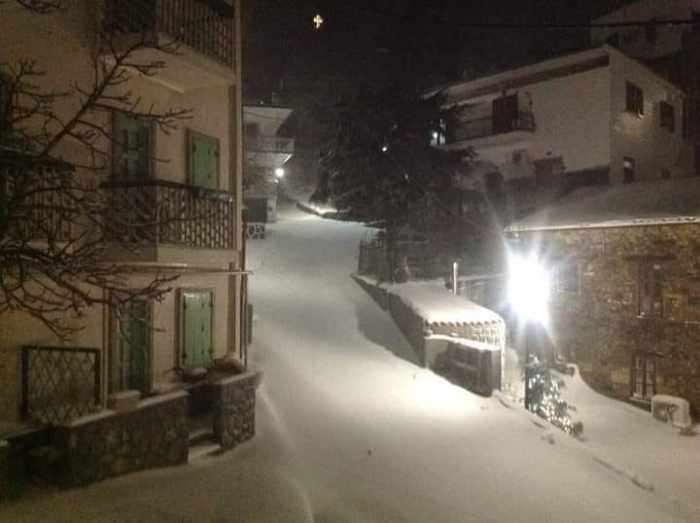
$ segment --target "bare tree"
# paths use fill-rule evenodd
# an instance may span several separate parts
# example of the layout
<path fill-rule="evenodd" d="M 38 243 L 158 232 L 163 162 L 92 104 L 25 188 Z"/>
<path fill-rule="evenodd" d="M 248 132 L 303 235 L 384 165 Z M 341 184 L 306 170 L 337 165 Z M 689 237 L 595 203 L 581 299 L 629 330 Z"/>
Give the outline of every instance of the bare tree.
<path fill-rule="evenodd" d="M 133 200 L 115 197 L 113 191 L 102 190 L 98 182 L 112 167 L 112 150 L 130 147 L 112 132 L 112 116 L 116 111 L 129 118 L 149 122 L 153 128 L 168 134 L 190 113 L 182 108 L 156 110 L 128 88 L 134 75 L 153 76 L 163 67 L 163 63 L 143 58 L 139 51 L 147 47 L 171 54 L 178 52 L 177 41 L 164 42 L 151 38 L 149 32 L 133 26 L 133 13 L 129 13 L 131 28 L 117 12 L 107 12 L 95 29 L 100 40 L 91 64 L 91 79 L 87 84 L 74 83 L 65 91 L 47 90 L 41 86 L 44 73 L 32 59 L 0 64 L 0 79 L 3 87 L 0 99 L 0 312 L 19 311 L 38 319 L 60 338 L 68 338 L 79 328 L 69 318 L 81 317 L 92 306 L 104 304 L 120 315 L 132 300 L 140 298 L 159 300 L 169 291 L 173 275 L 154 274 L 134 287 L 133 270 L 123 264 L 106 262 L 114 248 L 133 250 L 149 238 L 149 232 L 176 222 L 198 219 L 172 204 L 148 210 L 133 208 Z M 64 8 L 59 0 L 13 0 L 38 17 Z M 71 150 L 70 159 L 60 158 L 66 150 Z M 144 199 L 141 206 L 157 205 Z M 67 116 L 65 107 L 75 107 Z M 129 33 L 129 38 L 119 38 L 122 33 Z"/>

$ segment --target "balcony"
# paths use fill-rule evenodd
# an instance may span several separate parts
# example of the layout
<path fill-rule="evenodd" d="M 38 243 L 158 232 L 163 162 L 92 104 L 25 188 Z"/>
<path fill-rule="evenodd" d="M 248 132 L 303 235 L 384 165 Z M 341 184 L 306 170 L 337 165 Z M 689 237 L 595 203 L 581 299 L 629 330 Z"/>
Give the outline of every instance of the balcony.
<path fill-rule="evenodd" d="M 247 136 L 245 147 L 248 161 L 262 167 L 275 167 L 280 166 L 287 162 L 294 153 L 294 139 L 274 136 L 255 135 L 257 136 Z"/>
<path fill-rule="evenodd" d="M 150 180 L 138 182 L 113 182 L 101 185 L 109 193 L 110 221 L 108 237 L 121 244 L 139 247 L 153 247 L 164 246 L 228 250 L 236 247 L 236 210 L 233 195 L 225 191 L 212 190 L 194 186 L 159 180 Z"/>
<path fill-rule="evenodd" d="M 236 53 L 236 43 L 233 8 L 224 0 L 107 0 L 104 21 L 105 32 L 113 38 L 116 49 L 123 49 L 144 39 L 146 47 L 135 52 L 137 60 L 148 62 L 160 62 L 165 66 L 157 72 L 156 79 L 181 92 L 201 87 L 230 85 L 235 83 Z M 158 47 L 175 48 L 175 52 L 166 52 Z"/>
<path fill-rule="evenodd" d="M 512 118 L 502 119 L 497 119 L 492 116 L 471 120 L 455 122 L 447 137 L 447 143 L 441 147 L 448 150 L 457 150 L 469 147 L 481 150 L 519 145 L 523 145 L 530 140 L 536 129 L 534 115 L 529 112 L 516 112 Z"/>

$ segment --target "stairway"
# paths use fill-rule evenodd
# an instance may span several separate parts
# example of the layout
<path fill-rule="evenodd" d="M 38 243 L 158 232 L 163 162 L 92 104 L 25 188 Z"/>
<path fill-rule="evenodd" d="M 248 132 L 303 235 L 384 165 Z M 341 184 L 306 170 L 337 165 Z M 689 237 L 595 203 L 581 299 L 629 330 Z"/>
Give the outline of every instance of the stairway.
<path fill-rule="evenodd" d="M 208 414 L 195 417 L 189 419 L 189 433 L 188 442 L 189 446 L 188 461 L 191 462 L 209 457 L 221 453 L 222 449 L 221 445 L 217 442 L 213 429 L 213 420 L 212 415 Z"/>

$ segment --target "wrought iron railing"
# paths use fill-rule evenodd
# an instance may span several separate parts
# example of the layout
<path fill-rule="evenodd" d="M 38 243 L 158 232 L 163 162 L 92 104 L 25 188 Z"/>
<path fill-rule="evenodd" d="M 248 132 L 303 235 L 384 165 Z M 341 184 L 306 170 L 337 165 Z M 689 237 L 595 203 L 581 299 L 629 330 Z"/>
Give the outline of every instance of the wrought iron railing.
<path fill-rule="evenodd" d="M 233 7 L 224 0 L 107 0 L 105 25 L 108 30 L 117 33 L 141 33 L 166 34 L 178 42 L 184 44 L 209 57 L 232 68 L 235 66 L 235 40 L 233 22 Z"/>
<path fill-rule="evenodd" d="M 254 152 L 265 152 L 287 154 L 294 154 L 294 139 L 274 136 L 251 136 L 246 139 L 246 150 Z"/>
<path fill-rule="evenodd" d="M 110 239 L 121 243 L 156 244 L 166 244 L 217 249 L 230 249 L 234 247 L 236 226 L 235 203 L 232 193 L 160 180 L 150 180 L 139 182 L 113 182 L 105 184 L 101 187 L 110 193 L 109 207 L 112 211 L 106 225 Z"/>
<path fill-rule="evenodd" d="M 449 141 L 456 142 L 498 135 L 516 131 L 535 131 L 535 125 L 534 114 L 527 112 L 518 112 L 512 119 L 502 122 L 497 122 L 492 116 L 471 120 L 457 122 Z"/>
<path fill-rule="evenodd" d="M 23 346 L 22 351 L 22 414 L 25 419 L 50 424 L 63 424 L 75 419 L 101 410 L 100 350 L 93 348 L 75 348 L 32 346 Z"/>

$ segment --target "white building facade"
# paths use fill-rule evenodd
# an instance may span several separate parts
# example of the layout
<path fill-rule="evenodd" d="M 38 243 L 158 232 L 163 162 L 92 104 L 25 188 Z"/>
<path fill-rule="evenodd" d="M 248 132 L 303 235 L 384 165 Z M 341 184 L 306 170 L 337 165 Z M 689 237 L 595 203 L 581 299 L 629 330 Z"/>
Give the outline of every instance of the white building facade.
<path fill-rule="evenodd" d="M 442 90 L 442 116 L 437 131 L 433 133 L 433 146 L 455 151 L 474 149 L 476 159 L 471 182 L 479 189 L 489 191 L 489 184 L 527 180 L 535 185 L 546 184 L 563 176 L 573 184 L 634 182 L 638 180 L 687 176 L 692 168 L 693 152 L 683 131 L 684 92 L 642 64 L 608 45 L 494 75 L 451 85 Z"/>

